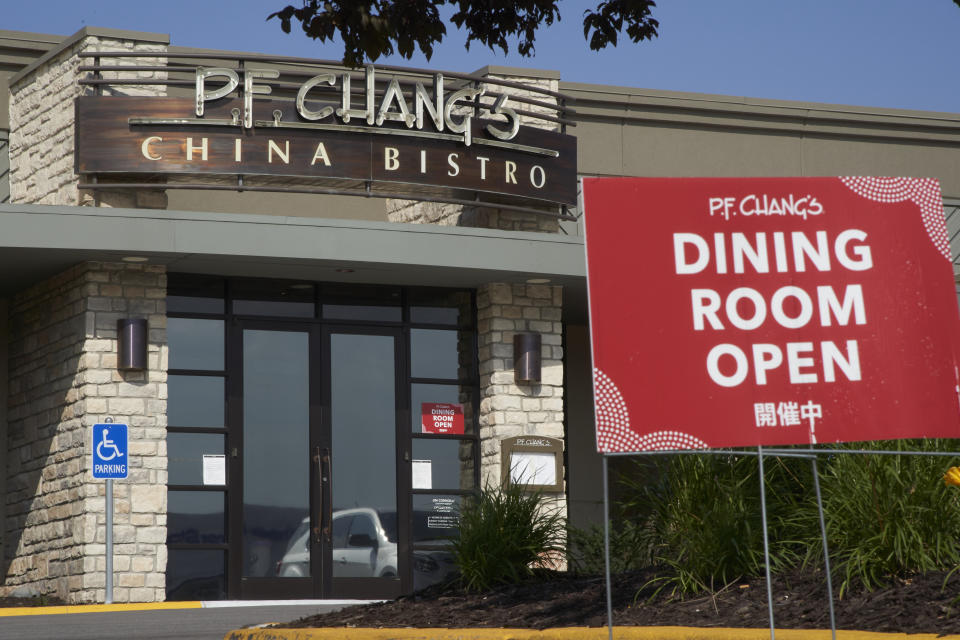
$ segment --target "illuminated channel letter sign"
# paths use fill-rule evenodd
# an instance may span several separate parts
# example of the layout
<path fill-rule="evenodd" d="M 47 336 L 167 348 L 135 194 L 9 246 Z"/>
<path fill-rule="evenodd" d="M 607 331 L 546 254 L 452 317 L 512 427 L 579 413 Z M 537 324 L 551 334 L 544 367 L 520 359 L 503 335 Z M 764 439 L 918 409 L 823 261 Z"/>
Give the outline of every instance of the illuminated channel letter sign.
<path fill-rule="evenodd" d="M 818 443 L 921 437 L 960 437 L 960 317 L 938 181 L 902 178 L 627 179 L 585 179 L 583 187 L 594 369 L 598 449 L 603 452 Z"/>

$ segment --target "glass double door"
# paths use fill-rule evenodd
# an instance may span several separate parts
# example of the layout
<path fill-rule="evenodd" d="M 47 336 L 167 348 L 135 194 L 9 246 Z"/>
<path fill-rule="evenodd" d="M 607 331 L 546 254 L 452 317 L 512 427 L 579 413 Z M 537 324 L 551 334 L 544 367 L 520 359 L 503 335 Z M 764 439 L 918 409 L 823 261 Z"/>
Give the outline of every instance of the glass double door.
<path fill-rule="evenodd" d="M 408 521 L 405 500 L 398 500 L 398 454 L 400 330 L 392 328 L 342 328 L 294 323 L 238 321 L 232 331 L 234 369 L 228 403 L 234 420 L 228 445 L 233 489 L 230 500 L 231 592 L 242 598 L 386 598 L 398 596 L 406 586 L 408 535 L 401 523 Z"/>

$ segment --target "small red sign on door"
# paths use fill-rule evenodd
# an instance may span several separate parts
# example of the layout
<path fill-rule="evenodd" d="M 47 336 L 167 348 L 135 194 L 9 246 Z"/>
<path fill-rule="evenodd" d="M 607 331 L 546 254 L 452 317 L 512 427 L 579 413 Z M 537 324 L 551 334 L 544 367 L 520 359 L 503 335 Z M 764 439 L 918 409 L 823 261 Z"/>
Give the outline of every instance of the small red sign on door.
<path fill-rule="evenodd" d="M 464 418 L 463 405 L 450 403 L 421 403 L 422 432 L 440 434 L 464 434 Z"/>

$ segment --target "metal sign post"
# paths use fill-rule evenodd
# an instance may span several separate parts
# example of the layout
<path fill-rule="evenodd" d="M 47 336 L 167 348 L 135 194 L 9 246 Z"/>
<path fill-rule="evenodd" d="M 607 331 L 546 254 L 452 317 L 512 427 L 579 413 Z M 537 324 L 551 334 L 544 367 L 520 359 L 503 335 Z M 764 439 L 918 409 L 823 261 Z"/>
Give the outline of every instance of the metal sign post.
<path fill-rule="evenodd" d="M 608 459 L 606 455 L 601 454 L 603 481 L 603 506 L 604 528 L 604 550 L 605 572 L 606 600 L 608 628 L 608 634 L 609 640 L 613 640 L 613 623 L 611 572 L 610 545 L 609 495 L 608 472 Z"/>
<path fill-rule="evenodd" d="M 768 526 L 767 517 L 765 493 L 764 455 L 762 446 L 758 446 L 757 451 L 760 494 L 761 500 L 761 512 L 763 535 L 764 561 L 770 632 L 771 640 L 775 640 L 775 626 L 772 591 L 769 546 Z"/>
<path fill-rule="evenodd" d="M 92 472 L 94 478 L 106 480 L 105 491 L 105 557 L 105 604 L 112 604 L 113 600 L 113 479 L 123 479 L 128 477 L 128 428 L 126 424 L 115 424 L 109 418 L 103 423 L 94 425 L 92 447 Z"/>
<path fill-rule="evenodd" d="M 113 511 L 114 507 L 113 494 L 113 482 L 112 478 L 106 479 L 105 496 L 105 514 L 106 512 L 105 525 L 106 529 L 105 538 L 105 604 L 113 604 Z"/>

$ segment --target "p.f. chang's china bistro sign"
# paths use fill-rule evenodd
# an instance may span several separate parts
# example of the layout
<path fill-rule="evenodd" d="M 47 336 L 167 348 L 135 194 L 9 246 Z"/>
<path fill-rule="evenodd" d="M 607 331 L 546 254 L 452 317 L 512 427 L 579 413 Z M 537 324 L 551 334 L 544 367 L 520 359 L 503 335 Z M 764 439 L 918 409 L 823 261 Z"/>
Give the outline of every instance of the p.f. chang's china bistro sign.
<path fill-rule="evenodd" d="M 426 186 L 459 193 L 494 194 L 550 204 L 576 204 L 575 139 L 570 135 L 524 126 L 508 95 L 501 93 L 494 99 L 482 100 L 486 89 L 472 84 L 449 90 L 441 73 L 432 77 L 432 87 L 418 81 L 405 91 L 394 77 L 378 92 L 376 69 L 366 67 L 363 86 L 355 89 L 351 74 L 318 73 L 298 86 L 295 99 L 267 99 L 254 96 L 273 93 L 272 87 L 262 81 L 279 77 L 276 70 L 248 69 L 240 74 L 229 68 L 197 68 L 194 97 L 82 97 L 77 99 L 77 171 L 81 174 L 145 174 L 256 175 L 329 180 L 364 185 L 385 183 L 402 190 Z"/>
<path fill-rule="evenodd" d="M 726 178 L 722 179 L 585 179 L 583 188 L 599 449 L 604 452 L 861 441 L 916 437 L 960 437 L 960 320 L 939 185 L 936 180 L 905 178 Z"/>

